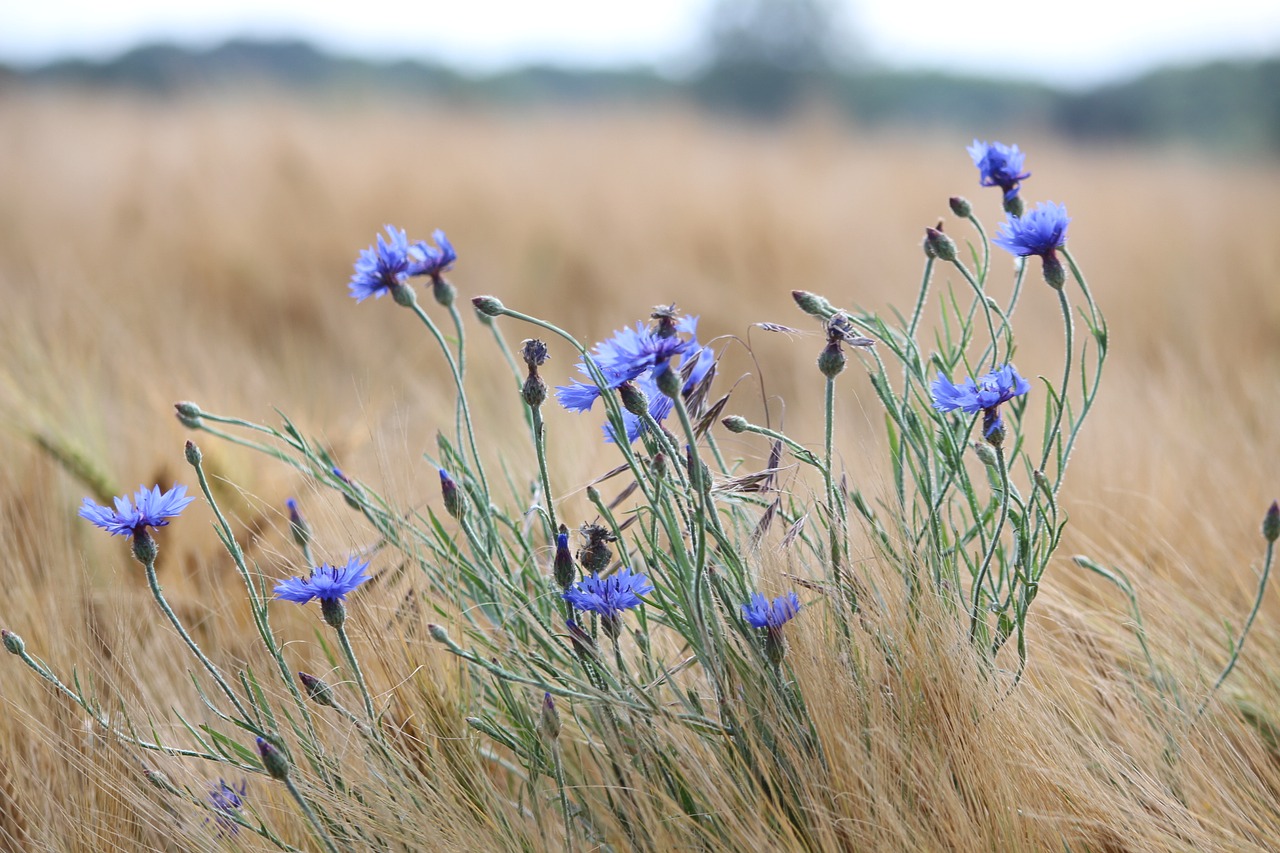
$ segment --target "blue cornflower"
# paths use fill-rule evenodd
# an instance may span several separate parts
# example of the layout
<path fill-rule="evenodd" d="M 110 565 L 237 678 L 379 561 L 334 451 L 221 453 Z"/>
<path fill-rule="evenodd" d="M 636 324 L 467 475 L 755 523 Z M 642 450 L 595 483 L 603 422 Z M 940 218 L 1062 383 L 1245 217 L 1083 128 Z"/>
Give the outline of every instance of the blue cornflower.
<path fill-rule="evenodd" d="M 242 780 L 238 786 L 228 784 L 225 780 L 221 779 L 211 787 L 207 796 L 210 804 L 217 813 L 214 818 L 221 832 L 226 833 L 238 833 L 239 825 L 227 815 L 234 813 L 238 814 L 243 805 L 243 800 L 247 790 L 247 783 Z"/>
<path fill-rule="evenodd" d="M 795 592 L 791 592 L 770 601 L 761 593 L 755 592 L 747 604 L 742 605 L 742 610 L 745 620 L 755 628 L 777 630 L 788 621 L 796 616 L 800 608 L 800 603 Z"/>
<path fill-rule="evenodd" d="M 315 598 L 322 602 L 341 601 L 352 591 L 370 578 L 365 572 L 370 564 L 353 555 L 345 566 L 340 567 L 324 564 L 313 570 L 308 578 L 296 577 L 281 581 L 274 588 L 276 598 L 304 604 Z"/>
<path fill-rule="evenodd" d="M 1030 177 L 1030 173 L 1023 173 L 1025 153 L 1020 151 L 1016 144 L 1011 146 L 998 142 L 988 142 L 976 140 L 967 149 L 975 165 L 980 169 L 980 185 L 986 187 L 1000 187 L 1004 192 L 1004 198 L 1007 202 L 1017 196 L 1020 181 Z"/>
<path fill-rule="evenodd" d="M 348 285 L 351 296 L 360 302 L 371 296 L 378 298 L 398 287 L 404 286 L 414 259 L 404 230 L 386 225 L 387 237 L 378 234 L 376 244 L 362 250 L 354 266 L 354 273 Z"/>
<path fill-rule="evenodd" d="M 616 573 L 604 579 L 597 573 L 593 573 L 575 584 L 563 593 L 563 598 L 578 610 L 594 612 L 607 619 L 616 618 L 621 611 L 639 606 L 643 602 L 640 597 L 654 589 L 644 574 L 633 574 L 629 568 L 623 568 Z"/>
<path fill-rule="evenodd" d="M 1064 205 L 1049 201 L 1038 204 L 1022 217 L 1008 216 L 991 242 L 1017 256 L 1038 255 L 1044 257 L 1051 255 L 1065 244 L 1067 230 L 1070 220 Z"/>
<path fill-rule="evenodd" d="M 698 344 L 697 333 L 697 316 L 682 318 L 667 326 L 668 334 L 645 328 L 642 323 L 616 331 L 613 337 L 596 345 L 591 355 L 606 380 L 605 387 L 611 389 L 632 380 L 648 400 L 648 414 L 657 422 L 664 420 L 673 410 L 673 400 L 659 390 L 658 379 L 669 367 L 680 370 L 681 394 L 688 395 L 703 381 L 716 365 L 714 350 Z M 568 385 L 556 387 L 556 398 L 564 408 L 578 412 L 589 410 L 602 393 L 601 388 L 594 384 L 575 380 Z M 645 430 L 645 423 L 632 412 L 622 411 L 627 442 L 634 442 Z M 612 425 L 604 426 L 606 440 L 612 442 L 616 439 Z M 590 378 L 590 372 L 584 363 L 579 362 L 578 370 Z M 670 360 L 679 357 L 678 365 L 673 366 Z"/>
<path fill-rule="evenodd" d="M 176 517 L 195 499 L 186 496 L 186 486 L 178 485 L 163 493 L 155 485 L 149 490 L 142 485 L 133 497 L 132 504 L 128 496 L 114 498 L 115 510 L 99 505 L 86 496 L 78 514 L 113 535 L 128 535 L 139 536 L 144 533 L 147 527 L 157 528 L 169 525 L 168 519 Z"/>
<path fill-rule="evenodd" d="M 457 259 L 457 253 L 442 229 L 435 229 L 431 237 L 437 245 L 433 246 L 424 241 L 417 242 L 409 251 L 410 261 L 407 272 L 410 276 L 422 275 L 437 278 L 450 269 Z"/>
<path fill-rule="evenodd" d="M 974 414 L 980 411 L 984 414 L 983 434 L 995 445 L 1003 440 L 1001 419 L 998 406 L 1030 391 L 1030 383 L 1021 377 L 1012 364 L 1007 364 L 977 379 L 967 378 L 958 384 L 952 382 L 940 372 L 931 387 L 934 408 L 942 412 L 959 410 L 969 414 Z"/>

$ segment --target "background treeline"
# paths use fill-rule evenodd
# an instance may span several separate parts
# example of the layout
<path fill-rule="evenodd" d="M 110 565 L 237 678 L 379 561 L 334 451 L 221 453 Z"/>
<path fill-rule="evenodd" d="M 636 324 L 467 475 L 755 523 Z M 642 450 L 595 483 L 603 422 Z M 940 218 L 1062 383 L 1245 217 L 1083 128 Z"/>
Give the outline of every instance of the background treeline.
<path fill-rule="evenodd" d="M 330 55 L 304 42 L 235 40 L 202 51 L 164 44 L 143 46 L 107 61 L 63 60 L 27 69 L 0 68 L 0 89 L 60 88 L 128 90 L 163 97 L 199 92 L 268 89 L 333 100 L 412 96 L 463 106 L 579 105 L 691 103 L 719 112 L 765 120 L 781 118 L 806 104 L 827 103 L 862 126 L 945 124 L 990 134 L 1009 127 L 1037 127 L 1072 138 L 1096 140 L 1193 141 L 1232 151 L 1280 153 L 1280 59 L 1222 62 L 1156 71 L 1130 81 L 1079 92 L 1062 91 L 1048 86 L 924 72 L 888 71 L 868 68 L 796 67 L 783 63 L 724 59 L 678 79 L 644 67 L 576 71 L 539 65 L 484 75 L 468 75 L 438 63 L 414 61 L 376 62 Z"/>

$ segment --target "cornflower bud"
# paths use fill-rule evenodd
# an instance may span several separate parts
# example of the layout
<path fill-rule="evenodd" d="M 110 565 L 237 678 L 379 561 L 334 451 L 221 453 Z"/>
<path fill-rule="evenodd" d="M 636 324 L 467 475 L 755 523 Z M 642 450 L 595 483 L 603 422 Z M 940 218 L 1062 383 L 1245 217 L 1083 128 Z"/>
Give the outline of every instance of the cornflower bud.
<path fill-rule="evenodd" d="M 825 297 L 803 290 L 792 290 L 793 299 L 799 308 L 806 313 L 824 320 L 832 316 L 836 309 Z"/>
<path fill-rule="evenodd" d="M 553 699 L 549 692 L 544 692 L 544 698 L 541 708 L 539 723 L 539 730 L 546 740 L 554 743 L 558 738 L 561 731 L 561 721 Z"/>
<path fill-rule="evenodd" d="M 439 472 L 444 505 L 449 515 L 456 519 L 461 519 L 465 509 L 465 499 L 456 483 L 442 467 Z"/>
<path fill-rule="evenodd" d="M 264 766 L 270 776 L 278 781 L 283 781 L 288 778 L 290 770 L 288 760 L 280 749 L 264 738 L 259 736 L 256 740 L 258 751 Z"/>
<path fill-rule="evenodd" d="M 957 251 L 955 243 L 940 228 L 926 228 L 925 249 L 927 254 L 932 252 L 932 256 L 944 261 L 955 261 L 957 257 Z"/>
<path fill-rule="evenodd" d="M 644 418 L 648 413 L 649 402 L 645 394 L 635 382 L 627 381 L 620 384 L 617 389 L 625 410 L 639 418 Z"/>
<path fill-rule="evenodd" d="M 184 454 L 187 462 L 194 467 L 199 466 L 202 461 L 202 453 L 198 446 L 188 439 L 184 446 Z"/>
<path fill-rule="evenodd" d="M 8 652 L 15 655 L 20 655 L 24 653 L 25 649 L 25 644 L 22 638 L 17 634 L 7 629 L 2 629 L 0 632 L 0 637 L 3 641 L 3 645 Z"/>
<path fill-rule="evenodd" d="M 569 534 L 567 526 L 560 524 L 557 536 L 556 550 L 553 567 L 554 580 L 559 586 L 566 590 L 572 585 L 576 577 L 576 567 L 568 546 Z"/>
<path fill-rule="evenodd" d="M 1280 503 L 1273 501 L 1264 518 L 1262 526 L 1262 532 L 1264 537 L 1268 543 L 1274 543 L 1280 536 Z"/>
<path fill-rule="evenodd" d="M 331 688 L 323 680 L 304 672 L 299 672 L 298 677 L 306 689 L 308 697 L 317 704 L 330 707 L 334 706 L 334 698 Z"/>
<path fill-rule="evenodd" d="M 949 199 L 949 204 L 950 208 L 955 215 L 960 218 L 968 218 L 972 212 L 971 204 L 968 200 L 960 196 L 956 196 Z"/>
<path fill-rule="evenodd" d="M 750 424 L 744 417 L 733 415 L 723 418 L 722 424 L 726 429 L 735 434 L 746 432 Z"/>
<path fill-rule="evenodd" d="M 182 401 L 174 404 L 176 417 L 186 427 L 192 429 L 200 429 L 202 426 L 202 411 L 198 405 L 193 402 L 187 401 Z"/>
<path fill-rule="evenodd" d="M 501 301 L 494 297 L 490 296 L 477 296 L 472 298 L 472 303 L 475 309 L 486 316 L 493 317 L 501 316 L 505 312 L 505 307 Z"/>
<path fill-rule="evenodd" d="M 311 530 L 309 525 L 301 515 L 299 506 L 296 500 L 292 497 L 285 500 L 289 513 L 291 533 L 295 542 L 299 547 L 304 549 L 309 546 L 311 539 Z"/>
<path fill-rule="evenodd" d="M 982 442 L 974 442 L 973 447 L 975 454 L 982 463 L 988 467 L 997 467 L 998 463 L 997 457 L 991 446 Z"/>

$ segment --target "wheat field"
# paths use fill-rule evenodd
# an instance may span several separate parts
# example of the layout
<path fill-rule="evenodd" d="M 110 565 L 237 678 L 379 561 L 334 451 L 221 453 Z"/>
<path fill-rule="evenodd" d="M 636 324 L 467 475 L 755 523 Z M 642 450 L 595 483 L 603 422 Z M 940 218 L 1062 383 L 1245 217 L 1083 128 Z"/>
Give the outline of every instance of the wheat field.
<path fill-rule="evenodd" d="M 819 336 L 766 334 L 750 325 L 764 320 L 815 332 L 789 300 L 793 287 L 817 291 L 844 305 L 909 308 L 922 269 L 922 230 L 943 218 L 958 241 L 969 235 L 948 212 L 947 196 L 964 194 L 994 230 L 999 199 L 980 187 L 958 131 L 862 132 L 817 115 L 774 130 L 726 126 L 680 111 L 453 113 L 382 103 L 210 99 L 165 103 L 59 95 L 8 96 L 0 104 L 0 625 L 21 634 L 34 655 L 160 731 L 181 740 L 171 709 L 203 719 L 184 658 L 125 548 L 75 517 L 81 498 L 191 480 L 171 404 L 178 400 L 268 423 L 284 411 L 361 477 L 409 507 L 438 500 L 434 469 L 421 458 L 452 418 L 449 378 L 421 330 L 385 299 L 356 305 L 345 293 L 352 260 L 386 222 L 423 235 L 444 227 L 461 255 L 452 279 L 463 297 L 488 293 L 594 341 L 669 301 L 700 317 L 704 337 L 723 336 L 722 383 L 735 386 L 733 411 L 756 413 L 767 398 L 793 435 L 820 438 Z M 803 840 L 780 834 L 777 802 L 743 800 L 697 740 L 671 733 L 703 771 L 743 849 L 1028 850 L 1268 850 L 1280 843 L 1280 609 L 1269 592 L 1237 669 L 1196 726 L 1175 719 L 1140 682 L 1139 647 L 1127 598 L 1068 559 L 1082 553 L 1133 578 L 1152 650 L 1188 697 L 1205 696 L 1253 600 L 1264 543 L 1258 527 L 1280 481 L 1280 163 L 1228 162 L 1200 151 L 1075 147 L 1030 134 L 1028 198 L 1065 201 L 1073 217 L 1070 244 L 1111 324 L 1111 361 L 1063 493 L 1069 536 L 1035 606 L 1028 675 L 1013 693 L 991 688 L 947 617 L 897 626 L 914 657 L 863 688 L 829 679 L 819 620 L 796 625 L 791 658 L 831 756 L 803 807 L 821 811 L 828 834 Z M 221 837 L 202 812 L 172 804 L 144 778 L 153 765 L 95 732 L 80 712 L 7 655 L 0 666 L 0 848 L 26 851 L 264 849 L 251 836 Z M 402 605 L 396 589 L 376 589 L 352 629 L 375 692 L 397 702 L 403 722 L 436 746 L 421 759 L 441 780 L 433 823 L 389 832 L 403 849 L 500 850 L 517 833 L 529 849 L 555 845 L 498 789 L 480 806 L 456 778 L 488 775 L 479 734 L 468 730 L 458 665 L 418 630 L 379 628 Z M 283 505 L 289 495 L 309 498 L 319 537 L 337 554 L 361 536 L 348 512 L 284 467 L 203 436 L 200 446 L 247 551 L 277 576 L 298 572 Z M 253 629 L 205 507 L 197 504 L 160 538 L 160 576 L 176 609 L 212 656 L 229 663 L 255 660 Z M 511 423 L 515 387 L 485 329 L 468 317 L 473 352 L 468 374 L 485 455 L 527 475 L 533 454 Z M 613 464 L 594 421 L 549 408 L 548 428 L 570 451 L 553 458 L 565 516 L 587 521 L 586 484 Z M 838 449 L 850 474 L 876 484 L 882 435 L 857 369 L 840 387 Z M 1036 275 L 1020 312 L 1019 365 L 1027 375 L 1060 372 L 1061 320 Z M 304 827 L 280 792 L 255 779 L 248 796 L 289 842 L 309 850 Z M 312 619 L 280 617 L 298 664 L 325 671 Z M 668 849 L 691 849 L 697 836 L 654 803 L 647 808 Z M 199 790 L 212 772 L 193 761 L 154 759 L 173 780 Z M 767 446 L 724 434 L 725 452 L 759 462 Z M 569 379 L 573 354 L 554 347 L 547 377 Z M 764 554 L 762 574 L 782 572 L 782 554 Z M 997 258 L 996 280 L 1007 287 L 1013 264 Z M 513 347 L 527 333 L 498 322 Z"/>

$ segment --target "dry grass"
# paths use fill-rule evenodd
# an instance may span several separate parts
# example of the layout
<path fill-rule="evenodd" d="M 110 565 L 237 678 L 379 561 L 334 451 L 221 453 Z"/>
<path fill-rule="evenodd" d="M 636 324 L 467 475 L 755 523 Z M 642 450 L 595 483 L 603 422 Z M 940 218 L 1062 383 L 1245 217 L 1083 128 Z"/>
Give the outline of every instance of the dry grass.
<path fill-rule="evenodd" d="M 946 212 L 946 195 L 964 192 L 994 226 L 996 198 L 978 190 L 958 136 L 857 136 L 818 120 L 769 134 L 710 126 L 688 115 L 442 115 L 355 103 L 303 109 L 275 103 L 153 105 L 60 98 L 0 104 L 0 554 L 0 620 L 61 673 L 75 665 L 105 699 L 154 714 L 158 731 L 179 739 L 169 708 L 203 719 L 172 634 L 160 621 L 124 548 L 73 517 L 82 494 L 188 479 L 169 405 L 179 399 L 265 421 L 277 407 L 326 440 L 346 467 L 408 505 L 436 500 L 431 468 L 417 460 L 452 416 L 447 375 L 418 327 L 386 300 L 355 306 L 344 294 L 351 259 L 385 221 L 421 234 L 445 226 L 463 256 L 454 280 L 465 295 L 489 291 L 594 340 L 665 300 L 702 315 L 706 334 L 743 334 L 755 320 L 803 325 L 786 292 L 804 286 L 843 304 L 907 306 L 921 267 L 918 234 Z M 794 803 L 742 797 L 733 768 L 688 734 L 664 733 L 696 758 L 742 848 L 1183 850 L 1271 848 L 1280 834 L 1280 707 L 1280 609 L 1269 595 L 1241 665 L 1207 718 L 1190 731 L 1136 680 L 1138 653 L 1123 599 L 1062 557 L 1037 605 L 1029 679 L 1009 697 L 992 690 L 949 621 L 879 617 L 912 653 L 901 672 L 863 661 L 865 680 L 835 679 L 821 619 L 800 622 L 791 649 L 828 761 L 795 792 L 826 829 L 812 838 L 789 836 L 780 818 Z M 1074 218 L 1071 244 L 1111 322 L 1113 361 L 1065 489 L 1073 524 L 1066 549 L 1125 567 L 1138 584 L 1152 644 L 1188 695 L 1199 697 L 1226 657 L 1223 618 L 1239 626 L 1255 586 L 1261 513 L 1277 491 L 1280 409 L 1280 168 L 1271 163 L 1230 166 L 1182 152 L 1075 151 L 1051 140 L 1019 140 L 1033 152 L 1029 196 L 1067 201 Z M 204 849 L 217 843 L 194 808 L 171 812 L 132 756 L 101 742 L 61 699 L 6 657 L 0 720 L 0 849 Z M 456 705 L 466 686 L 455 665 L 400 613 L 398 639 L 357 619 L 354 627 L 374 682 L 423 741 L 422 773 L 483 774 Z M 197 506 L 162 538 L 161 577 L 180 613 L 218 660 L 261 662 L 229 563 L 209 531 L 207 510 Z M 279 509 L 303 485 L 253 457 L 206 440 L 202 446 L 255 557 L 281 575 L 295 568 Z M 547 842 L 513 804 L 480 814 L 466 791 L 442 782 L 430 807 L 435 819 L 400 840 L 425 849 L 494 849 L 515 824 L 534 847 Z M 771 394 L 786 392 L 788 429 L 806 441 L 819 439 L 817 338 L 790 339 L 751 334 Z M 556 483 L 579 487 L 609 464 L 594 422 L 551 411 Z M 1055 375 L 1061 334 L 1054 304 L 1033 290 L 1020 310 L 1022 372 Z M 851 379 L 842 395 L 841 444 L 850 470 L 875 481 L 878 422 Z M 486 448 L 522 467 L 530 455 L 509 429 L 510 399 L 476 394 Z M 339 502 L 308 496 L 330 558 L 361 535 Z M 699 828 L 670 818 L 680 810 L 654 800 L 645 823 L 669 847 L 697 844 Z M 297 844 L 305 837 L 288 803 L 264 782 L 254 782 L 253 802 Z M 507 389 L 498 356 L 473 324 L 472 384 Z M 281 620 L 296 659 L 324 672 L 310 619 Z M 389 585 L 368 598 L 369 623 L 390 622 L 401 601 Z M 209 769 L 173 761 L 164 770 L 198 789 Z M 725 378 L 755 370 L 741 348 L 730 348 Z M 745 412 L 759 406 L 754 376 L 738 391 Z M 729 452 L 756 456 L 763 447 L 726 436 Z M 569 352 L 553 349 L 552 376 L 570 370 Z M 587 513 L 580 496 L 569 496 L 566 515 Z"/>

